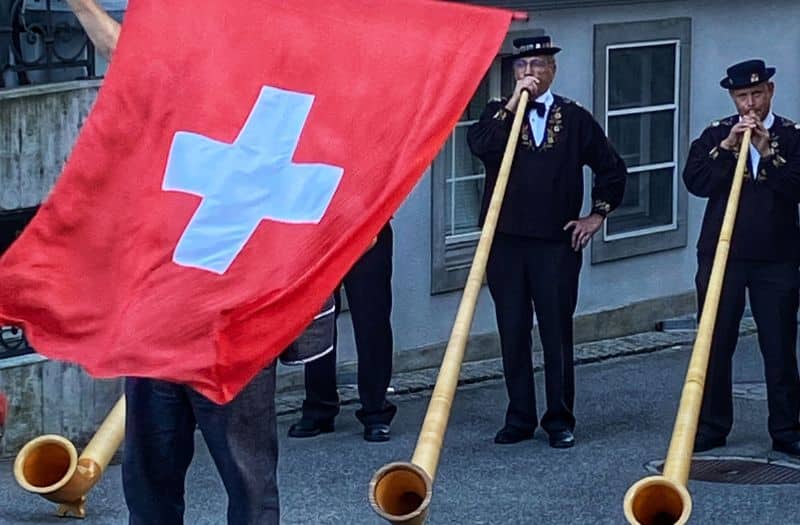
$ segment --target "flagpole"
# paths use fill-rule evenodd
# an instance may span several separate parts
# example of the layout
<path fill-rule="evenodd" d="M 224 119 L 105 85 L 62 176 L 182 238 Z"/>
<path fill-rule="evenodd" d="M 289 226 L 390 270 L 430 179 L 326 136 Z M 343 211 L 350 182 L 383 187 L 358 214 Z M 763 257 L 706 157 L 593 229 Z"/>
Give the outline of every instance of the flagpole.
<path fill-rule="evenodd" d="M 463 359 L 478 298 L 482 286 L 488 259 L 510 173 L 523 119 L 530 95 L 525 89 L 520 98 L 482 231 L 434 389 L 411 462 L 396 462 L 385 465 L 376 472 L 371 480 L 369 496 L 372 507 L 379 516 L 391 523 L 413 525 L 424 523 L 432 495 L 432 487 Z"/>

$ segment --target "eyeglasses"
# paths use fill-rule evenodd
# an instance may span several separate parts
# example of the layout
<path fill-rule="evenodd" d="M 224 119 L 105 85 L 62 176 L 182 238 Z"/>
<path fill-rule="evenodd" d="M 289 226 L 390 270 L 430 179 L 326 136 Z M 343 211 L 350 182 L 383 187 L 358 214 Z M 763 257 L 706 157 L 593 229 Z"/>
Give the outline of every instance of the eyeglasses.
<path fill-rule="evenodd" d="M 532 68 L 545 68 L 551 66 L 551 61 L 543 58 L 534 57 L 528 60 L 522 58 L 516 59 L 513 63 L 514 68 L 522 70 L 527 69 L 528 65 Z"/>

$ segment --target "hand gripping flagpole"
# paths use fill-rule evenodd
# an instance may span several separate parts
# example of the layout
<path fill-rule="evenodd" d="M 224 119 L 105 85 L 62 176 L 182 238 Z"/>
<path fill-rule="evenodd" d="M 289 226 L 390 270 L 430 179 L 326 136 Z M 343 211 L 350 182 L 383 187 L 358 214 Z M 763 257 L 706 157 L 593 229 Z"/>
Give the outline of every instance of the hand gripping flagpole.
<path fill-rule="evenodd" d="M 14 475 L 19 485 L 27 491 L 38 494 L 49 500 L 60 504 L 56 512 L 61 517 L 70 515 L 81 518 L 86 517 L 85 504 L 87 494 L 100 479 L 111 459 L 123 440 L 125 425 L 125 397 L 123 394 L 118 400 L 82 453 L 79 458 L 73 444 L 63 436 L 49 434 L 37 437 L 27 443 L 19 452 L 14 463 Z"/>
<path fill-rule="evenodd" d="M 530 95 L 527 90 L 522 92 L 496 182 L 480 238 L 437 379 L 411 462 L 396 462 L 385 465 L 375 473 L 370 483 L 369 499 L 374 510 L 382 518 L 391 523 L 413 525 L 424 523 L 432 495 L 432 486 L 466 347 L 479 293 L 482 285 L 491 246 L 495 232 L 523 119 Z"/>
<path fill-rule="evenodd" d="M 634 525 L 682 525 L 688 522 L 692 507 L 691 497 L 686 487 L 689 478 L 694 445 L 702 402 L 713 334 L 717 314 L 744 175 L 744 170 L 751 138 L 751 130 L 747 129 L 744 133 L 717 245 L 697 333 L 663 470 L 663 475 L 646 477 L 629 488 L 624 499 L 624 511 L 627 521 Z"/>

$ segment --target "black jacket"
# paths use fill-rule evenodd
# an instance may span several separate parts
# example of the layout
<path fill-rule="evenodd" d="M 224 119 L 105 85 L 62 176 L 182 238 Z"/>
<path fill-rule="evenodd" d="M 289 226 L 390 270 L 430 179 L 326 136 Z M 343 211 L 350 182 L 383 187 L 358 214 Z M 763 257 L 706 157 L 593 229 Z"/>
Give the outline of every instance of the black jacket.
<path fill-rule="evenodd" d="M 568 221 L 578 219 L 583 203 L 583 166 L 588 165 L 595 173 L 592 194 L 593 210 L 604 215 L 618 206 L 622 199 L 626 180 L 627 171 L 624 163 L 607 139 L 602 129 L 589 112 L 574 102 L 555 94 L 554 101 L 549 111 L 544 140 L 540 146 L 535 145 L 528 120 L 524 119 L 504 201 L 501 209 L 497 231 L 502 233 L 555 240 L 568 240 L 572 232 L 562 230 Z M 505 101 L 495 101 L 488 104 L 479 121 L 469 128 L 467 137 L 470 150 L 485 163 L 486 182 L 481 211 L 481 224 L 485 218 L 514 116 L 505 109 Z"/>
<path fill-rule="evenodd" d="M 754 181 L 748 160 L 731 245 L 729 258 L 774 261 L 800 261 L 800 228 L 798 224 L 798 203 L 800 199 L 800 127 L 790 120 L 776 115 L 773 125 L 769 130 L 771 147 L 776 153 L 768 159 L 762 159 L 757 169 L 758 177 Z M 691 193 L 708 199 L 697 248 L 700 255 L 714 256 L 736 163 L 738 153 L 722 149 L 718 146 L 728 135 L 739 116 L 733 116 L 712 124 L 692 143 L 683 175 L 684 182 Z"/>

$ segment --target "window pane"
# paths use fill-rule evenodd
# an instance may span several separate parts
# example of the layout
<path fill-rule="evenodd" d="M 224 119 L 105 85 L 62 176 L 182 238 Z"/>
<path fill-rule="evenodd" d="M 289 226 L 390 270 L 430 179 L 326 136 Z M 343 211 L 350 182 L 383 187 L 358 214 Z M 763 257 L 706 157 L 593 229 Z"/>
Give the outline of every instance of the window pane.
<path fill-rule="evenodd" d="M 607 231 L 608 235 L 612 235 L 672 224 L 673 220 L 673 204 L 674 200 L 673 189 L 674 168 L 631 173 L 628 174 L 624 198 L 622 203 L 608 218 Z"/>
<path fill-rule="evenodd" d="M 609 99 L 608 110 L 675 103 L 675 44 L 612 49 L 609 50 L 608 95 Z"/>
<path fill-rule="evenodd" d="M 471 180 L 450 182 L 447 186 L 447 209 L 451 210 L 446 219 L 446 230 L 449 236 L 475 232 L 479 231 L 478 220 L 484 183 L 484 178 Z"/>
<path fill-rule="evenodd" d="M 644 165 L 673 161 L 674 121 L 674 110 L 667 110 L 658 112 L 616 116 L 608 117 L 608 128 L 609 138 L 629 168 Z"/>
<path fill-rule="evenodd" d="M 449 147 L 443 148 L 443 152 L 452 156 L 447 159 L 446 165 L 451 168 L 446 177 L 445 215 L 446 237 L 479 231 L 478 218 L 485 175 L 483 163 L 476 157 L 472 155 L 468 147 L 466 139 L 469 124 L 465 122 L 457 125 L 448 143 Z"/>
<path fill-rule="evenodd" d="M 478 120 L 487 103 L 490 98 L 489 93 L 489 77 L 488 75 L 483 78 L 473 97 L 470 101 L 465 111 L 460 120 Z"/>
<path fill-rule="evenodd" d="M 460 123 L 454 130 L 454 141 L 455 147 L 452 151 L 454 152 L 453 165 L 453 170 L 449 178 L 454 178 L 469 177 L 475 175 L 484 175 L 485 172 L 483 164 L 476 156 L 472 155 L 468 147 L 466 137 L 469 125 Z"/>
<path fill-rule="evenodd" d="M 512 94 L 516 83 L 514 73 L 513 65 L 514 57 L 504 57 L 501 62 L 501 92 L 503 97 L 507 97 Z"/>

